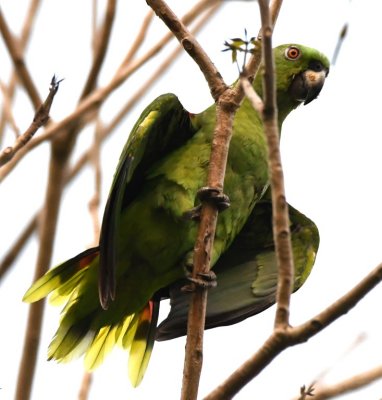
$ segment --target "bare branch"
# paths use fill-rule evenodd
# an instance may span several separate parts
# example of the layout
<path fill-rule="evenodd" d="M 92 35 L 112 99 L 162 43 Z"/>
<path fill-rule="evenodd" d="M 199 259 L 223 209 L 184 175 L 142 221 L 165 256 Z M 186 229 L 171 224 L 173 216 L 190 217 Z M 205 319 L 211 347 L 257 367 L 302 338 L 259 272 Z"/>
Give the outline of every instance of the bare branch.
<path fill-rule="evenodd" d="M 382 379 L 382 366 L 378 366 L 367 371 L 360 373 L 342 381 L 332 385 L 324 386 L 316 386 L 314 393 L 314 400 L 325 400 L 333 398 L 353 391 L 359 389 L 372 383 L 377 380 Z"/>
<path fill-rule="evenodd" d="M 11 266 L 30 237 L 35 231 L 37 227 L 38 214 L 36 214 L 28 223 L 22 232 L 12 246 L 8 251 L 3 258 L 0 263 L 0 284 L 1 281 L 9 270 Z"/>
<path fill-rule="evenodd" d="M 39 107 L 42 101 L 41 100 L 37 90 L 27 68 L 26 67 L 19 42 L 14 38 L 10 31 L 1 9 L 0 10 L 0 31 L 12 60 L 16 71 L 18 76 L 29 96 L 35 109 Z"/>
<path fill-rule="evenodd" d="M 142 24 L 140 30 L 136 36 L 134 41 L 120 66 L 120 69 L 126 68 L 126 67 L 131 61 L 134 57 L 143 43 L 147 33 L 147 31 L 151 22 L 153 18 L 154 14 L 152 10 L 150 10 L 144 19 Z"/>
<path fill-rule="evenodd" d="M 341 48 L 344 41 L 346 37 L 348 30 L 348 23 L 345 23 L 342 28 L 339 35 L 335 49 L 333 53 L 333 54 L 331 62 L 332 65 L 335 65 L 336 62 Z"/>
<path fill-rule="evenodd" d="M 105 57 L 107 48 L 109 43 L 110 37 L 115 15 L 116 9 L 116 0 L 108 0 L 107 6 L 105 14 L 105 18 L 101 29 L 97 38 L 93 39 L 96 44 L 94 53 L 93 62 L 89 72 L 88 77 L 83 89 L 80 99 L 85 98 L 94 88 Z"/>
<path fill-rule="evenodd" d="M 157 15 L 161 18 L 178 40 L 185 50 L 194 60 L 200 68 L 210 88 L 211 93 L 215 101 L 217 101 L 219 97 L 227 88 L 227 86 L 224 82 L 219 72 L 208 56 L 196 40 L 194 36 L 190 33 L 186 27 L 176 16 L 163 0 L 147 0 L 147 2 L 153 9 Z"/>
<path fill-rule="evenodd" d="M 3 96 L 3 100 L 2 121 L 4 127 L 5 125 L 6 120 L 7 121 L 14 132 L 16 137 L 20 136 L 20 131 L 13 116 L 12 110 L 11 108 L 12 96 L 7 86 L 1 81 L 0 82 L 0 88 L 2 92 Z"/>
<path fill-rule="evenodd" d="M 28 143 L 39 128 L 46 124 L 49 118 L 49 114 L 52 103 L 55 96 L 58 90 L 61 80 L 57 81 L 56 77 L 54 75 L 50 84 L 49 93 L 46 99 L 43 104 L 41 104 L 36 113 L 30 126 L 22 135 L 18 136 L 13 146 L 10 146 L 4 149 L 0 154 L 0 166 L 4 165 L 13 158 L 16 153 Z"/>
<path fill-rule="evenodd" d="M 250 101 L 252 106 L 259 114 L 260 115 L 262 115 L 264 109 L 264 105 L 263 101 L 260 96 L 256 93 L 253 87 L 249 81 L 247 77 L 242 75 L 240 78 L 241 85 L 244 91 L 245 95 L 249 100 Z"/>
<path fill-rule="evenodd" d="M 20 37 L 20 51 L 24 51 L 28 42 L 30 35 L 31 29 L 40 4 L 40 0 L 31 0 L 23 25 Z M 8 81 L 7 86 L 7 92 L 9 101 L 9 105 L 11 105 L 16 85 L 16 76 L 15 71 L 13 71 Z M 3 105 L 2 113 L 0 117 L 0 145 L 4 129 L 6 120 L 5 110 Z"/>

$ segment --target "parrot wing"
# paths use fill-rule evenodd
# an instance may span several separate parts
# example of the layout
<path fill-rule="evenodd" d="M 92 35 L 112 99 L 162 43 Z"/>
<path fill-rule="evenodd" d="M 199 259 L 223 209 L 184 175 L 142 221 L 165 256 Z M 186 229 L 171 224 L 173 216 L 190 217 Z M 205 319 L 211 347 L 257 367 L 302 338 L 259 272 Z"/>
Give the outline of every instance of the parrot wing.
<path fill-rule="evenodd" d="M 275 250 L 272 235 L 272 206 L 269 200 L 258 203 L 254 209 L 248 221 L 229 249 L 220 259 L 214 267 L 218 283 L 217 287 L 210 290 L 208 294 L 206 322 L 205 329 L 234 324 L 261 312 L 275 303 L 278 274 Z M 314 222 L 289 205 L 292 246 L 295 265 L 294 291 L 301 287 L 312 269 L 319 243 L 318 230 Z M 171 309 L 169 315 L 158 327 L 156 340 L 162 341 L 185 335 L 186 331 L 190 294 L 181 290 L 186 282 L 178 282 L 170 288 L 170 299 Z"/>
<path fill-rule="evenodd" d="M 106 310 L 109 300 L 115 298 L 115 272 L 118 223 L 122 210 L 131 202 L 145 178 L 148 169 L 167 154 L 184 144 L 196 131 L 191 122 L 190 114 L 184 108 L 176 96 L 172 94 L 165 94 L 154 100 L 143 112 L 134 127 L 120 157 L 103 217 L 99 246 L 100 250 L 99 294 L 102 307 Z"/>

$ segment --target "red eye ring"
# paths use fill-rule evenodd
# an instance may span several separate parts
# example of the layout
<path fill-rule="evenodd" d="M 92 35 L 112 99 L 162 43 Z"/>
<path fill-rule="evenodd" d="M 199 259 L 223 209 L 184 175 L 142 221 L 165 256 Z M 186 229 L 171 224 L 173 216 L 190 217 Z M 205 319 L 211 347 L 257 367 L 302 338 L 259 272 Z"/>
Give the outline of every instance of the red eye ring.
<path fill-rule="evenodd" d="M 285 57 L 290 60 L 294 60 L 298 59 L 301 55 L 301 53 L 300 49 L 294 46 L 289 46 L 285 51 Z"/>

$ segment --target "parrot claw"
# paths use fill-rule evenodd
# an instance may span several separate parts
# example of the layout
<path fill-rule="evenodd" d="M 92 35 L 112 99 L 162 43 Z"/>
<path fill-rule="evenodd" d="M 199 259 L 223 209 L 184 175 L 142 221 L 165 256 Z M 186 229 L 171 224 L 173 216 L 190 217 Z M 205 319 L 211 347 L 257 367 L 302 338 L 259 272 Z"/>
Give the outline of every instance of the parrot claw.
<path fill-rule="evenodd" d="M 203 187 L 197 191 L 197 196 L 201 202 L 206 201 L 214 204 L 217 208 L 220 213 L 229 207 L 230 207 L 230 200 L 228 196 L 223 193 L 218 189 L 210 187 Z M 195 221 L 200 221 L 200 218 L 202 206 L 201 204 L 184 213 L 183 216 L 184 218 Z"/>
<path fill-rule="evenodd" d="M 197 195 L 200 200 L 201 201 L 205 201 L 213 203 L 217 208 L 220 213 L 229 207 L 230 207 L 230 200 L 228 196 L 226 195 L 219 189 L 211 187 L 203 187 L 198 190 Z"/>
<path fill-rule="evenodd" d="M 196 221 L 200 221 L 201 205 L 199 205 L 195 207 L 186 212 L 183 213 L 183 217 L 188 220 Z"/>
<path fill-rule="evenodd" d="M 186 278 L 192 283 L 187 285 L 183 286 L 181 290 L 184 292 L 191 292 L 195 291 L 195 288 L 198 287 L 204 289 L 208 288 L 206 289 L 212 288 L 217 286 L 217 282 L 216 275 L 213 271 L 210 271 L 206 273 L 198 273 L 196 278 L 189 276 Z"/>

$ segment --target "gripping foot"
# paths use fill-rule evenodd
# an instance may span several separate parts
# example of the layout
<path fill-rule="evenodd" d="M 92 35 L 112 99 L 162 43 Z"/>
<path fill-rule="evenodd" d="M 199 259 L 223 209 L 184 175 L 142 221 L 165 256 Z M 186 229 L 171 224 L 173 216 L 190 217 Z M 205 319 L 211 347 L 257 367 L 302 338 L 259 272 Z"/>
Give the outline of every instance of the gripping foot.
<path fill-rule="evenodd" d="M 181 290 L 187 292 L 191 292 L 195 291 L 196 287 L 203 288 L 203 289 L 208 288 L 212 288 L 217 286 L 217 281 L 216 274 L 211 270 L 206 273 L 198 273 L 195 278 L 191 276 L 192 269 L 192 265 L 186 264 L 186 276 L 187 280 L 191 282 L 190 284 L 183 286 Z"/>
<path fill-rule="evenodd" d="M 230 205 L 230 200 L 228 196 L 223 193 L 218 189 L 209 187 L 203 187 L 197 191 L 197 196 L 201 202 L 206 201 L 214 204 L 217 208 L 219 212 L 226 210 Z M 184 218 L 195 221 L 199 221 L 201 213 L 202 205 L 200 204 L 188 211 L 183 214 Z"/>
<path fill-rule="evenodd" d="M 211 187 L 203 187 L 198 190 L 197 194 L 198 198 L 202 201 L 205 201 L 213 203 L 217 208 L 219 212 L 221 212 L 228 208 L 230 205 L 230 200 L 228 196 L 223 193 L 219 189 Z"/>

